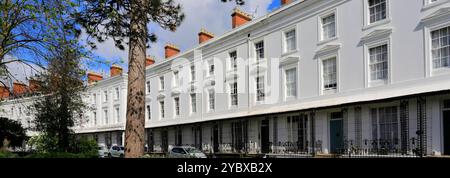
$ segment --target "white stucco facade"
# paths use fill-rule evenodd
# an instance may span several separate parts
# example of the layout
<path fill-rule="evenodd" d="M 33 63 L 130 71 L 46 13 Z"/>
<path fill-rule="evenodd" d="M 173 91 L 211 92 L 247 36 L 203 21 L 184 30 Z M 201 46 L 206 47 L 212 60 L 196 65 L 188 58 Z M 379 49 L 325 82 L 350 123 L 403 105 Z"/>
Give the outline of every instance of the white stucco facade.
<path fill-rule="evenodd" d="M 154 151 L 164 151 L 172 145 L 193 145 L 211 153 L 245 152 L 250 153 L 321 153 L 325 154 L 352 147 L 369 150 L 386 143 L 390 149 L 410 155 L 417 148 L 423 148 L 426 155 L 450 154 L 445 151 L 450 145 L 446 139 L 446 123 L 450 124 L 448 112 L 450 100 L 450 65 L 441 62 L 436 67 L 436 54 L 432 52 L 440 44 L 439 61 L 450 61 L 450 37 L 444 29 L 450 30 L 450 0 L 379 0 L 386 11 L 380 11 L 383 15 L 371 14 L 371 7 L 378 5 L 369 0 L 307 0 L 293 2 L 263 17 L 256 19 L 185 52 L 147 67 L 145 79 L 151 83 L 146 95 L 146 119 L 147 145 Z M 95 109 L 86 113 L 87 122 L 76 128 L 76 133 L 95 136 L 100 144 L 123 144 L 126 110 L 127 74 L 108 78 L 89 86 L 86 96 L 86 102 Z M 6 111 L 2 115 L 15 119 L 24 119 L 8 111 L 18 106 L 7 100 L 1 107 Z M 233 105 L 230 85 L 237 83 L 237 105 Z M 256 44 L 263 41 L 264 58 L 257 58 Z M 295 46 L 287 45 L 287 33 L 294 31 Z M 233 68 L 230 57 L 234 51 L 237 56 L 237 67 Z M 330 22 L 323 19 L 334 16 L 334 26 L 323 27 Z M 263 99 L 259 101 L 257 90 L 263 86 Z M 325 68 L 326 60 L 331 60 L 331 68 Z M 432 42 L 438 30 L 439 42 Z M 192 77 L 191 66 L 195 66 L 195 77 Z M 165 82 L 161 88 L 161 76 Z M 331 33 L 323 28 L 332 28 Z M 214 71 L 209 72 L 213 63 Z M 209 98 L 212 91 L 214 99 Z"/>

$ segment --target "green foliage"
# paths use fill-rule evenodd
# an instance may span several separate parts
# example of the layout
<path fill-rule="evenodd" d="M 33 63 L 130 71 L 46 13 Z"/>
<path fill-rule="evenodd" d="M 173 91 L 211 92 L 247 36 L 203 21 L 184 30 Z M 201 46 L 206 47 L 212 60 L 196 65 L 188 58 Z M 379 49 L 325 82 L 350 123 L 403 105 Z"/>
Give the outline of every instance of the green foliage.
<path fill-rule="evenodd" d="M 98 146 L 95 140 L 84 138 L 85 137 L 80 138 L 76 138 L 76 136 L 71 136 L 70 138 L 69 149 L 65 152 L 61 152 L 58 146 L 58 139 L 54 137 L 50 137 L 46 135 L 40 135 L 31 138 L 27 143 L 36 150 L 36 154 L 29 155 L 28 157 L 33 158 L 93 158 L 98 157 L 97 147 Z"/>
<path fill-rule="evenodd" d="M 0 118 L 0 148 L 4 146 L 3 143 L 6 138 L 9 142 L 10 142 L 8 146 L 17 147 L 21 147 L 23 142 L 26 138 L 26 131 L 19 122 L 11 120 L 7 118 Z"/>
<path fill-rule="evenodd" d="M 18 158 L 18 155 L 10 152 L 8 151 L 0 151 L 0 158 Z"/>
<path fill-rule="evenodd" d="M 83 26 L 87 33 L 93 37 L 99 42 L 103 42 L 111 37 L 118 48 L 124 50 L 129 43 L 124 40 L 133 36 L 137 36 L 144 39 L 138 39 L 147 42 L 153 42 L 157 40 L 156 34 L 152 33 L 148 33 L 148 29 L 140 29 L 138 34 L 133 34 L 131 27 L 138 23 L 143 23 L 146 25 L 151 22 L 156 23 L 164 29 L 175 31 L 177 27 L 181 24 L 185 16 L 182 12 L 182 8 L 180 4 L 175 4 L 174 0 L 160 0 L 138 1 L 125 0 L 121 1 L 113 0 L 83 0 L 85 3 L 75 15 L 77 22 Z M 91 42 L 87 42 L 92 48 L 96 48 L 95 43 Z M 138 17 L 135 19 L 131 18 L 133 17 Z"/>
<path fill-rule="evenodd" d="M 41 153 L 31 154 L 24 157 L 25 158 L 98 158 L 98 156 L 97 155 L 87 154 L 74 153 L 60 152 L 52 152 L 50 153 Z"/>
<path fill-rule="evenodd" d="M 82 93 L 85 89 L 82 79 L 84 73 L 80 66 L 81 55 L 67 46 L 62 46 L 54 51 L 55 55 L 51 59 L 46 73 L 41 75 L 36 79 L 39 81 L 40 91 L 44 96 L 37 98 L 34 103 L 36 129 L 45 134 L 45 138 L 50 139 L 47 143 L 47 150 L 63 152 L 67 152 L 70 148 L 71 134 L 74 132 L 70 129 L 77 123 L 82 121 L 84 112 L 87 107 L 85 103 L 82 100 Z M 53 140 L 56 139 L 56 150 L 53 149 Z"/>

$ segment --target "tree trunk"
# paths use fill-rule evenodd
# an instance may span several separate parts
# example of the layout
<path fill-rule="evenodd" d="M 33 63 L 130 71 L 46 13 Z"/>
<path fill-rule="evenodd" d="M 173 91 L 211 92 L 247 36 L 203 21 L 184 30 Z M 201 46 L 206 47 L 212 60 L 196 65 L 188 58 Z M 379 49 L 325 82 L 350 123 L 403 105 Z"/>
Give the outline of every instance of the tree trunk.
<path fill-rule="evenodd" d="M 144 145 L 145 139 L 144 135 L 145 129 L 145 71 L 146 46 L 147 24 L 146 16 L 140 12 L 146 12 L 141 8 L 144 7 L 145 0 L 136 0 L 131 2 L 131 18 L 130 25 L 131 31 L 129 45 L 129 61 L 128 84 L 127 109 L 126 118 L 125 143 L 125 158 L 138 158 L 144 154 Z"/>

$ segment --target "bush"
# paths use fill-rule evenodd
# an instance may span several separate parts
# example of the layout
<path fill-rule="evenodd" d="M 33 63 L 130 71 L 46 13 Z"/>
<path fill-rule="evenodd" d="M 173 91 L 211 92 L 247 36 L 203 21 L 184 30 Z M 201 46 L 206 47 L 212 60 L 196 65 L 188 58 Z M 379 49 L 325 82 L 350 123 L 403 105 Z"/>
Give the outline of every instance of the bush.
<path fill-rule="evenodd" d="M 0 151 L 0 158 L 18 158 L 18 155 L 10 152 L 8 151 Z"/>
<path fill-rule="evenodd" d="M 83 137 L 79 138 L 71 137 L 70 144 L 70 148 L 67 152 L 61 151 L 58 147 L 57 139 L 45 135 L 42 135 L 31 138 L 28 143 L 35 149 L 37 153 L 26 156 L 26 158 L 98 158 L 98 153 L 97 148 L 98 146 L 95 140 L 87 139 Z"/>
<path fill-rule="evenodd" d="M 97 155 L 85 154 L 66 153 L 55 152 L 51 152 L 49 153 L 41 153 L 31 154 L 25 157 L 26 158 L 95 158 L 99 157 Z"/>

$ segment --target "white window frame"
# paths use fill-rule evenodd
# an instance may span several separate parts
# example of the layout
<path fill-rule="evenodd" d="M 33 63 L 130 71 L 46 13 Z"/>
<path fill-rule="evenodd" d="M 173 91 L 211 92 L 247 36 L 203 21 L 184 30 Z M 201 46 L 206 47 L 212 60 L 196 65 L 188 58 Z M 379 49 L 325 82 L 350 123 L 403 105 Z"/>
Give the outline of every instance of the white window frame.
<path fill-rule="evenodd" d="M 427 10 L 440 5 L 450 2 L 450 0 L 437 0 L 434 2 L 431 1 L 433 0 L 423 0 L 423 5 L 422 10 Z"/>
<path fill-rule="evenodd" d="M 238 59 L 238 55 L 237 50 L 230 50 L 228 53 L 229 62 L 228 69 L 229 67 L 229 71 L 237 71 Z M 233 53 L 236 55 L 235 58 L 234 58 L 230 55 Z M 233 65 L 234 64 L 236 65 Z"/>
<path fill-rule="evenodd" d="M 159 103 L 159 111 L 160 119 L 164 119 L 165 117 L 165 102 L 164 100 L 160 100 Z"/>
<path fill-rule="evenodd" d="M 298 34 L 299 34 L 296 26 L 294 26 L 286 29 L 281 32 L 282 34 L 282 47 L 283 55 L 291 54 L 297 52 L 299 48 L 298 45 Z M 294 31 L 295 37 L 294 36 L 295 44 L 295 48 L 293 49 L 287 49 L 287 47 L 288 47 L 286 34 L 289 32 L 291 32 Z M 256 48 L 255 51 L 256 53 Z"/>
<path fill-rule="evenodd" d="M 103 115 L 104 119 L 104 125 L 105 125 L 109 124 L 108 111 L 109 110 L 105 109 L 103 111 L 104 117 Z"/>
<path fill-rule="evenodd" d="M 393 53 L 392 46 L 391 38 L 389 35 L 389 37 L 381 39 L 379 39 L 375 41 L 368 42 L 364 44 L 364 55 L 365 61 L 364 59 L 365 79 L 365 85 L 367 88 L 391 84 L 393 75 L 392 72 L 392 67 L 393 69 L 392 62 Z M 379 80 L 371 81 L 370 74 L 370 49 L 376 47 L 381 46 L 383 45 L 387 45 L 388 53 L 388 62 L 387 60 L 388 66 L 388 70 L 387 79 L 385 80 Z"/>
<path fill-rule="evenodd" d="M 239 99 L 238 88 L 238 84 L 237 80 L 234 80 L 232 81 L 228 84 L 229 88 L 229 100 L 230 98 L 229 106 L 230 108 L 237 107 L 239 104 Z M 236 84 L 235 92 L 237 92 L 233 94 L 233 89 L 232 85 L 233 85 Z M 233 101 L 233 96 L 237 97 L 236 98 L 236 103 L 234 106 Z"/>
<path fill-rule="evenodd" d="M 322 45 L 329 42 L 333 41 L 339 38 L 339 25 L 338 14 L 338 10 L 336 9 L 332 9 L 334 10 L 329 11 L 318 16 L 318 42 L 319 40 L 318 45 Z M 335 18 L 335 36 L 331 38 L 324 38 L 323 19 L 332 15 L 334 14 Z"/>
<path fill-rule="evenodd" d="M 174 115 L 175 117 L 179 117 L 181 113 L 180 110 L 180 98 L 178 97 L 174 97 Z"/>
<path fill-rule="evenodd" d="M 147 105 L 146 107 L 147 113 L 146 111 L 147 115 L 147 120 L 151 120 L 152 116 L 151 118 L 151 104 Z"/>
<path fill-rule="evenodd" d="M 151 81 L 149 80 L 147 81 L 146 82 L 146 89 L 147 95 L 151 93 Z"/>
<path fill-rule="evenodd" d="M 190 78 L 191 82 L 195 82 L 196 78 L 196 71 L 195 70 L 196 68 L 194 63 L 193 62 L 190 66 Z"/>
<path fill-rule="evenodd" d="M 340 73 L 339 52 L 337 52 L 332 54 L 324 56 L 321 56 L 318 61 L 319 61 L 319 72 L 320 94 L 322 95 L 326 95 L 331 94 L 338 93 L 340 89 Z M 325 89 L 324 85 L 323 70 L 323 62 L 327 60 L 333 59 L 333 57 L 336 61 L 336 89 Z"/>
<path fill-rule="evenodd" d="M 371 23 L 370 20 L 370 16 L 369 3 L 368 1 L 370 0 L 363 0 L 364 4 L 364 25 L 363 30 L 367 30 L 372 28 L 378 26 L 390 23 L 391 21 L 391 10 L 390 0 L 386 0 L 386 19 L 381 20 L 374 22 Z"/>
<path fill-rule="evenodd" d="M 282 73 L 283 79 L 283 85 L 284 100 L 286 101 L 295 100 L 298 98 L 299 94 L 299 75 L 298 75 L 299 73 L 297 65 L 297 63 L 295 63 L 284 67 L 283 70 L 283 75 Z M 287 71 L 289 71 L 290 70 L 295 70 L 295 96 L 288 96 L 287 91 Z"/>
<path fill-rule="evenodd" d="M 190 96 L 190 113 L 193 114 L 197 113 L 197 94 L 195 93 L 191 93 Z"/>
<path fill-rule="evenodd" d="M 207 61 L 207 76 L 214 76 L 216 71 L 216 67 L 214 61 L 214 59 L 211 59 Z"/>
<path fill-rule="evenodd" d="M 104 90 L 103 93 L 103 102 L 108 102 L 108 90 Z"/>
<path fill-rule="evenodd" d="M 440 23 L 436 25 L 430 26 L 425 26 L 424 29 L 424 35 L 426 40 L 425 45 L 425 59 L 426 57 L 425 66 L 425 77 L 431 77 L 445 75 L 450 74 L 450 68 L 444 68 L 434 69 L 433 66 L 432 46 L 432 41 L 431 32 L 443 28 L 448 27 L 450 26 L 450 22 L 446 22 L 444 23 Z"/>
<path fill-rule="evenodd" d="M 397 133 L 398 145 L 401 145 L 401 131 L 400 112 L 400 107 L 397 105 L 378 105 L 375 107 L 370 107 L 369 112 L 370 124 L 372 128 L 373 126 L 372 119 L 372 110 L 375 109 L 377 113 L 377 134 L 378 138 L 376 139 L 381 139 L 380 120 L 380 109 L 385 108 L 383 109 L 388 108 L 395 107 L 396 109 L 396 113 L 397 129 Z M 371 128 L 370 135 L 372 139 L 374 139 L 376 138 L 372 138 L 372 130 Z"/>
<path fill-rule="evenodd" d="M 208 89 L 208 98 L 207 96 L 208 101 L 207 102 L 208 104 L 207 109 L 208 107 L 208 112 L 213 112 L 216 108 L 216 94 L 214 89 Z M 213 97 L 211 95 L 212 93 Z"/>
<path fill-rule="evenodd" d="M 258 63 L 258 61 L 263 61 L 265 59 L 266 55 L 266 45 L 264 40 L 259 40 L 253 43 L 254 50 L 253 50 L 255 58 L 255 59 Z M 262 45 L 263 47 L 262 51 L 263 55 L 263 58 L 259 58 L 261 57 L 258 55 L 257 49 L 258 51 L 257 47 L 257 43 L 258 44 L 260 43 L 264 44 Z"/>
<path fill-rule="evenodd" d="M 159 79 L 159 85 L 160 91 L 166 90 L 165 89 L 165 80 L 164 76 L 160 76 Z"/>
<path fill-rule="evenodd" d="M 266 83 L 266 79 L 265 75 L 257 75 L 259 76 L 255 76 L 254 80 L 255 86 L 255 102 L 258 104 L 260 104 L 264 102 L 267 98 L 266 85 L 265 87 Z M 262 88 L 264 96 L 263 96 L 262 100 L 259 100 L 259 96 L 258 96 L 259 94 L 258 93 L 260 89 L 257 87 L 259 86 L 258 82 L 258 78 L 261 78 L 259 77 L 263 77 L 262 84 Z"/>
<path fill-rule="evenodd" d="M 115 100 L 119 100 L 120 96 L 120 89 L 121 88 L 117 87 L 115 89 Z"/>
<path fill-rule="evenodd" d="M 97 112 L 95 111 L 93 113 L 94 125 L 95 127 L 98 123 L 97 122 Z"/>
<path fill-rule="evenodd" d="M 115 115 L 116 123 L 120 123 L 121 122 L 120 117 L 120 109 L 117 105 L 114 110 L 115 111 Z"/>
<path fill-rule="evenodd" d="M 173 72 L 173 87 L 175 88 L 180 86 L 179 73 L 180 72 L 176 70 L 174 71 Z"/>

